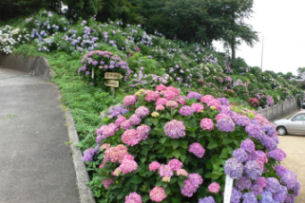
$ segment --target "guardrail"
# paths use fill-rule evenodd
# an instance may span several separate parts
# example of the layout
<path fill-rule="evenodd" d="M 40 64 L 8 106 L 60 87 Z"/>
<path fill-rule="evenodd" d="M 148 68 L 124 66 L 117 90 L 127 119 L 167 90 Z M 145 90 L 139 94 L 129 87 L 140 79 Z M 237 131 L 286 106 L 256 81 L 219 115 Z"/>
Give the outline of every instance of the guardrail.
<path fill-rule="evenodd" d="M 259 107 L 258 111 L 257 112 L 261 114 L 265 117 L 270 120 L 273 120 L 279 118 L 288 114 L 292 112 L 293 111 L 297 110 L 298 106 L 297 98 L 296 97 L 292 97 L 292 98 L 287 99 L 273 106 L 264 108 Z"/>

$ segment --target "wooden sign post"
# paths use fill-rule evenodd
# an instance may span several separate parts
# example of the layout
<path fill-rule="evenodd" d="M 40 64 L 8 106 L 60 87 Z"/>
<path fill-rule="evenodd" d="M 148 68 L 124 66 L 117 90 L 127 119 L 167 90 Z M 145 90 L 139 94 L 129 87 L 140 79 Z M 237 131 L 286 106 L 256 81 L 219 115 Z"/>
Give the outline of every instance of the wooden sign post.
<path fill-rule="evenodd" d="M 119 87 L 119 83 L 118 79 L 124 78 L 123 77 L 120 73 L 110 72 L 106 72 L 104 76 L 104 77 L 106 80 L 107 81 L 103 84 L 106 86 L 111 87 L 112 94 L 114 97 L 115 93 L 115 88 L 118 88 Z"/>

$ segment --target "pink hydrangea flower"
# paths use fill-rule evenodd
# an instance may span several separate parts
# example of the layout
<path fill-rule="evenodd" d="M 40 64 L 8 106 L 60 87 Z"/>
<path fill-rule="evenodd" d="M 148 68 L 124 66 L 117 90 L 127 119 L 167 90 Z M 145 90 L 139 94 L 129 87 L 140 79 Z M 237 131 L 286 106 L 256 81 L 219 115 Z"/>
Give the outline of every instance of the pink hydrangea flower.
<path fill-rule="evenodd" d="M 208 118 L 205 118 L 201 120 L 200 125 L 203 130 L 212 130 L 214 129 L 214 125 L 212 120 Z"/>
<path fill-rule="evenodd" d="M 137 104 L 136 103 L 136 96 L 134 95 L 127 95 L 129 96 L 125 96 L 125 98 L 123 100 L 124 106 L 129 106 Z"/>
<path fill-rule="evenodd" d="M 160 168 L 160 163 L 156 161 L 152 161 L 154 162 L 150 163 L 149 168 L 150 171 L 154 171 Z"/>
<path fill-rule="evenodd" d="M 157 107 L 159 105 L 167 105 L 165 104 L 169 101 L 167 99 L 163 98 L 159 98 L 156 102 Z"/>
<path fill-rule="evenodd" d="M 130 130 L 126 130 L 123 134 L 121 138 L 123 143 L 129 145 L 129 146 L 133 146 L 139 143 L 140 142 L 140 138 L 139 140 L 137 132 L 135 129 L 128 129 Z"/>
<path fill-rule="evenodd" d="M 212 96 L 210 95 L 205 95 L 203 96 L 202 96 L 200 101 L 203 103 L 209 104 L 208 103 L 211 101 L 216 99 Z"/>
<path fill-rule="evenodd" d="M 123 122 L 127 120 L 124 116 L 120 115 L 119 115 L 115 122 L 116 127 L 117 126 L 120 126 Z"/>
<path fill-rule="evenodd" d="M 148 108 L 144 106 L 141 106 L 136 109 L 135 114 L 141 118 L 147 117 L 146 116 L 150 113 Z"/>
<path fill-rule="evenodd" d="M 190 106 L 184 105 L 186 106 L 182 106 L 179 111 L 180 115 L 187 116 L 188 116 L 192 115 L 194 111 L 193 110 Z"/>
<path fill-rule="evenodd" d="M 164 97 L 169 100 L 175 99 L 175 98 L 179 95 L 174 92 L 169 90 L 165 90 L 161 92 Z"/>
<path fill-rule="evenodd" d="M 170 87 L 167 87 L 167 90 L 174 92 L 177 96 L 180 95 L 180 91 L 176 88 L 172 86 L 168 86 Z"/>
<path fill-rule="evenodd" d="M 178 169 L 176 172 L 177 176 L 186 176 L 187 177 L 188 176 L 188 172 L 184 169 Z"/>
<path fill-rule="evenodd" d="M 205 149 L 203 148 L 201 144 L 196 142 L 197 143 L 192 143 L 189 147 L 189 152 L 193 153 L 196 157 L 201 158 L 203 157 L 205 153 Z"/>
<path fill-rule="evenodd" d="M 149 90 L 145 92 L 146 96 L 145 95 L 145 99 L 147 102 L 158 101 L 156 100 L 160 97 L 158 92 L 153 91 Z"/>
<path fill-rule="evenodd" d="M 173 159 L 169 161 L 168 164 L 173 171 L 175 171 L 179 169 L 181 169 L 181 168 L 183 164 L 180 160 L 176 159 Z"/>
<path fill-rule="evenodd" d="M 123 174 L 127 174 L 137 169 L 138 167 L 138 165 L 136 161 L 128 159 L 123 159 L 123 160 L 120 165 L 119 167 Z"/>
<path fill-rule="evenodd" d="M 138 126 L 136 130 L 137 130 L 137 134 L 139 139 L 142 140 L 146 140 L 148 138 L 149 134 L 149 133 L 151 129 L 148 125 L 144 124 L 140 125 L 142 126 Z"/>
<path fill-rule="evenodd" d="M 200 103 L 194 103 L 191 105 L 191 109 L 192 108 L 194 112 L 198 112 L 198 113 L 204 110 L 204 106 Z"/>
<path fill-rule="evenodd" d="M 159 168 L 159 173 L 160 177 L 169 177 L 173 176 L 173 171 L 169 165 L 161 165 Z"/>
<path fill-rule="evenodd" d="M 107 148 L 104 154 L 104 162 L 106 163 L 110 161 L 114 163 L 115 162 L 121 162 L 123 160 L 124 156 L 128 154 L 128 150 L 126 146 L 121 144 L 114 147 Z"/>
<path fill-rule="evenodd" d="M 201 185 L 203 181 L 203 180 L 201 176 L 197 173 L 191 173 L 193 174 L 189 174 L 188 179 L 194 186 L 198 188 L 200 184 Z"/>
<path fill-rule="evenodd" d="M 127 120 L 126 120 L 122 122 L 120 126 L 122 129 L 126 130 L 131 128 L 132 126 L 132 125 L 131 121 Z"/>
<path fill-rule="evenodd" d="M 214 106 L 217 110 L 220 110 L 221 105 L 220 101 L 219 101 L 216 99 L 210 101 L 206 104 L 210 107 Z"/>
<path fill-rule="evenodd" d="M 184 97 L 183 96 L 179 96 L 177 100 L 179 104 L 180 103 L 182 105 L 186 105 L 186 102 Z"/>
<path fill-rule="evenodd" d="M 131 115 L 133 116 L 130 116 L 129 120 L 130 122 L 133 126 L 137 125 L 141 123 L 141 118 L 139 117 L 135 114 Z"/>
<path fill-rule="evenodd" d="M 161 111 L 165 110 L 165 107 L 162 105 L 157 105 L 155 109 L 157 111 Z"/>
<path fill-rule="evenodd" d="M 114 182 L 113 179 L 106 179 L 102 181 L 102 183 L 105 189 L 108 189 L 110 185 Z"/>
<path fill-rule="evenodd" d="M 125 197 L 125 203 L 142 203 L 142 197 L 138 194 L 135 192 L 130 193 L 128 196 Z"/>
<path fill-rule="evenodd" d="M 216 120 L 217 121 L 223 118 L 227 118 L 229 116 L 223 113 L 218 113 L 220 114 L 217 114 L 215 118 Z"/>
<path fill-rule="evenodd" d="M 163 201 L 166 197 L 166 195 L 165 190 L 161 187 L 157 186 L 153 188 L 150 192 L 150 199 L 155 202 L 159 202 Z"/>
<path fill-rule="evenodd" d="M 166 103 L 166 107 L 175 109 L 176 108 L 178 107 L 178 103 L 175 101 L 171 100 Z"/>
<path fill-rule="evenodd" d="M 116 125 L 113 123 L 110 124 L 104 127 L 102 132 L 102 136 L 106 138 L 114 135 L 116 130 Z"/>
<path fill-rule="evenodd" d="M 165 85 L 161 84 L 157 86 L 156 87 L 156 91 L 162 91 L 167 89 L 167 87 Z"/>
<path fill-rule="evenodd" d="M 215 182 L 211 183 L 208 187 L 209 191 L 212 193 L 218 194 L 217 193 L 219 192 L 221 188 L 219 184 Z"/>
<path fill-rule="evenodd" d="M 164 130 L 165 134 L 166 135 L 174 139 L 177 139 L 185 136 L 186 132 L 185 131 L 186 129 L 182 121 L 173 120 L 171 121 L 166 123 L 165 126 Z"/>

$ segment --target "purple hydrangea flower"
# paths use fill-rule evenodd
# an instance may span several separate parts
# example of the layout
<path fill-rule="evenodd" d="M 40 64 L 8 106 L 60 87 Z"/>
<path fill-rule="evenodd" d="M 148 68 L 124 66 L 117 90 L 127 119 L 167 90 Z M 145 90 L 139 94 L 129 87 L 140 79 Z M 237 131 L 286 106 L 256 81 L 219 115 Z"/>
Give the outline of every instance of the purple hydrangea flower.
<path fill-rule="evenodd" d="M 270 135 L 270 137 L 275 135 L 276 134 L 276 130 L 275 127 L 274 127 L 271 125 L 266 125 L 264 126 L 263 127 L 264 131 L 266 132 L 269 137 Z"/>
<path fill-rule="evenodd" d="M 219 131 L 228 132 L 233 132 L 235 128 L 235 124 L 230 117 L 224 117 L 222 118 L 218 120 L 217 119 L 217 123 L 216 125 Z"/>
<path fill-rule="evenodd" d="M 217 99 L 221 104 L 225 106 L 229 106 L 230 104 L 229 100 L 226 98 L 217 98 Z"/>
<path fill-rule="evenodd" d="M 250 121 L 250 119 L 246 116 L 235 113 L 232 115 L 233 122 L 234 121 L 237 125 L 241 126 L 245 126 L 249 125 Z"/>
<path fill-rule="evenodd" d="M 271 178 L 267 178 L 267 185 L 265 189 L 267 191 L 271 192 L 273 194 L 277 193 L 279 191 L 280 185 L 279 181 L 275 178 L 273 177 L 269 177 Z"/>
<path fill-rule="evenodd" d="M 232 159 L 228 159 L 225 164 L 225 173 L 231 177 L 237 179 L 241 178 L 243 173 L 244 168 L 242 164 L 238 162 L 236 158 L 230 158 Z"/>
<path fill-rule="evenodd" d="M 293 172 L 289 170 L 288 169 L 281 178 L 281 182 L 289 188 L 287 189 L 293 189 L 297 183 L 297 175 Z"/>
<path fill-rule="evenodd" d="M 261 198 L 260 202 L 263 203 L 274 203 L 273 196 L 272 198 L 272 193 L 267 191 L 264 191 L 261 195 L 262 198 Z"/>
<path fill-rule="evenodd" d="M 199 199 L 198 203 L 216 203 L 213 197 L 211 196 L 210 196 L 203 198 Z"/>
<path fill-rule="evenodd" d="M 285 203 L 294 203 L 295 201 L 293 195 L 289 194 L 288 194 L 286 198 Z"/>
<path fill-rule="evenodd" d="M 259 195 L 263 192 L 263 188 L 259 185 L 257 184 L 253 184 L 250 189 L 250 191 L 254 193 L 257 197 Z"/>
<path fill-rule="evenodd" d="M 238 190 L 243 191 L 245 189 L 250 189 L 250 188 L 252 184 L 250 179 L 246 177 L 241 177 L 241 178 L 236 180 L 235 185 Z"/>
<path fill-rule="evenodd" d="M 248 193 L 244 193 L 243 196 L 243 203 L 257 203 L 258 202 L 256 197 L 254 193 L 250 192 L 246 192 Z"/>
<path fill-rule="evenodd" d="M 200 100 L 202 96 L 200 93 L 192 91 L 190 91 L 187 96 L 188 99 L 195 98 L 198 100 Z"/>
<path fill-rule="evenodd" d="M 234 188 L 233 188 L 231 196 L 231 201 L 229 202 L 234 203 L 240 203 L 240 200 L 242 196 L 242 193 L 238 190 Z"/>
<path fill-rule="evenodd" d="M 249 138 L 245 140 L 241 143 L 240 147 L 246 151 L 249 152 L 254 152 L 255 150 L 255 145 L 253 141 Z"/>
<path fill-rule="evenodd" d="M 246 161 L 248 160 L 248 156 L 247 152 L 243 149 L 241 148 L 239 148 L 233 151 L 233 157 L 237 159 L 239 163 L 240 162 L 241 163 Z"/>
<path fill-rule="evenodd" d="M 281 161 L 286 157 L 286 153 L 282 150 L 277 148 L 277 149 L 270 151 L 268 154 L 269 157 L 275 159 L 277 161 Z"/>
<path fill-rule="evenodd" d="M 260 137 L 263 137 L 265 133 L 264 132 L 261 128 L 262 127 L 258 124 L 250 123 L 252 124 L 247 125 L 246 128 L 247 129 L 245 129 L 249 136 L 259 140 L 262 138 Z"/>
<path fill-rule="evenodd" d="M 266 149 L 271 150 L 275 149 L 277 145 L 277 143 L 270 137 L 266 136 L 262 136 L 260 140 L 260 141 L 265 148 L 266 146 Z"/>
<path fill-rule="evenodd" d="M 245 167 L 245 171 L 248 176 L 252 179 L 254 180 L 262 175 L 263 170 L 262 169 L 258 163 L 258 162 L 254 160 L 249 160 L 251 161 L 247 161 Z"/>
<path fill-rule="evenodd" d="M 301 187 L 301 183 L 298 181 L 293 189 L 293 192 L 295 196 L 299 196 L 299 192 Z"/>
<path fill-rule="evenodd" d="M 284 166 L 278 165 L 277 165 L 274 167 L 277 175 L 281 177 L 287 172 L 287 170 Z"/>
<path fill-rule="evenodd" d="M 84 151 L 83 154 L 83 162 L 91 162 L 93 158 L 93 157 L 98 150 L 97 146 L 96 148 L 90 148 Z"/>
<path fill-rule="evenodd" d="M 287 187 L 283 186 L 280 186 L 279 189 L 279 191 L 273 195 L 273 199 L 278 202 L 280 203 L 284 203 L 285 200 L 287 196 L 288 192 Z"/>

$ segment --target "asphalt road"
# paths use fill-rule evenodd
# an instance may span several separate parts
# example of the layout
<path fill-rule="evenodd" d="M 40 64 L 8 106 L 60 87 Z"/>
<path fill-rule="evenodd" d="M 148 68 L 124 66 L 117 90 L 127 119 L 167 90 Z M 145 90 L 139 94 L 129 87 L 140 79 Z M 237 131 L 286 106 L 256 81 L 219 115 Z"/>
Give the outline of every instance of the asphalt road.
<path fill-rule="evenodd" d="M 64 114 L 61 108 L 58 91 L 55 85 L 49 82 L 33 77 L 28 76 L 24 73 L 0 68 L 0 176 L 0 203 L 79 203 L 79 197 L 76 185 L 76 180 L 70 148 L 66 143 L 68 140 L 68 133 L 65 124 Z"/>

